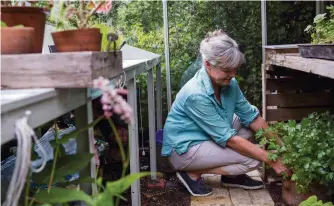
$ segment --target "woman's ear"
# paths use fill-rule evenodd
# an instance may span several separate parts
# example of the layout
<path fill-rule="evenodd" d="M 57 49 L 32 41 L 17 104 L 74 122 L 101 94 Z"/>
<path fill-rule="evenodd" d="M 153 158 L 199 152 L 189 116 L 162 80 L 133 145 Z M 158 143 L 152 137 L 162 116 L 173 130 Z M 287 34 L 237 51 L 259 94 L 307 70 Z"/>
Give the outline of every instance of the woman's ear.
<path fill-rule="evenodd" d="M 210 65 L 209 61 L 205 60 L 204 64 L 207 69 L 211 69 L 211 63 Z"/>

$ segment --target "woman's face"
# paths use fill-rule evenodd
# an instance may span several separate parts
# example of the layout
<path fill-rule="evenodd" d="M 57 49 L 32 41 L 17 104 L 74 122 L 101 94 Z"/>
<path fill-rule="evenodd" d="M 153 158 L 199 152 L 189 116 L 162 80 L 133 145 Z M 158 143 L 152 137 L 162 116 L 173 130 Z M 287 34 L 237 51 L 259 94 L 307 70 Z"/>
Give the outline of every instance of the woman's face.
<path fill-rule="evenodd" d="M 229 85 L 231 80 L 231 79 L 235 77 L 237 72 L 237 68 L 224 68 L 218 65 L 214 66 L 212 65 L 207 61 L 206 60 L 205 64 L 207 68 L 208 74 L 213 82 L 219 86 L 224 87 Z"/>

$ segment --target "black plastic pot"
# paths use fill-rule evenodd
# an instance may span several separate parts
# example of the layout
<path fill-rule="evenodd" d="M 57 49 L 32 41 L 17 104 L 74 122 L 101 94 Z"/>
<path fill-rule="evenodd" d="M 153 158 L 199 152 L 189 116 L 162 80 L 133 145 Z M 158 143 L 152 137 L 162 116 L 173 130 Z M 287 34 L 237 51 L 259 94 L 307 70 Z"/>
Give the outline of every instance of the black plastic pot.
<path fill-rule="evenodd" d="M 323 59 L 334 60 L 334 44 L 300 44 L 302 45 L 298 45 L 300 55 L 305 58 L 314 58 Z"/>

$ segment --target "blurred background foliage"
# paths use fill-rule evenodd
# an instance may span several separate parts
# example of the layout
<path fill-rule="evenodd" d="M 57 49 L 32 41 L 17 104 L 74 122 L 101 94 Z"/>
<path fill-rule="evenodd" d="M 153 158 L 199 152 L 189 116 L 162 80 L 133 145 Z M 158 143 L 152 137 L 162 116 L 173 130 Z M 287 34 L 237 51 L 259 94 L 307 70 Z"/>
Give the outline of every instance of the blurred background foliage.
<path fill-rule="evenodd" d="M 238 42 L 241 50 L 246 56 L 246 63 L 240 70 L 238 77 L 241 88 L 248 99 L 251 103 L 261 108 L 261 64 L 262 60 L 261 39 L 261 2 L 257 1 L 173 1 L 168 3 L 170 62 L 172 93 L 172 100 L 174 99 L 182 84 L 181 79 L 186 70 L 199 58 L 199 44 L 207 32 L 216 29 L 222 29 Z M 112 12 L 106 15 L 100 15 L 98 18 L 100 22 L 106 22 L 126 40 L 128 44 L 137 47 L 162 55 L 163 101 L 163 117 L 166 118 L 167 112 L 167 104 L 164 63 L 163 14 L 161 1 L 115 1 Z M 289 44 L 310 42 L 310 38 L 304 31 L 307 25 L 313 22 L 313 18 L 315 15 L 315 2 L 307 1 L 268 1 L 267 6 L 268 30 L 268 44 Z M 147 100 L 146 79 L 144 74 L 137 79 L 141 94 L 141 106 L 142 110 L 144 127 L 147 127 Z M 191 76 L 194 72 L 189 72 Z"/>

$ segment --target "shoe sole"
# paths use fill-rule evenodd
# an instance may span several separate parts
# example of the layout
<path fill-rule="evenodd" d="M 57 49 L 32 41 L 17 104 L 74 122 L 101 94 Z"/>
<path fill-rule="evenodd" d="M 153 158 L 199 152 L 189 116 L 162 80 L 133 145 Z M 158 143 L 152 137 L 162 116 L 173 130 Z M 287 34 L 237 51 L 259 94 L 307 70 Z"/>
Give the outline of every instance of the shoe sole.
<path fill-rule="evenodd" d="M 205 194 L 194 194 L 189 187 L 185 181 L 179 173 L 177 171 L 176 175 L 178 178 L 186 188 L 188 191 L 192 196 L 203 197 L 208 196 L 212 194 L 212 192 Z"/>
<path fill-rule="evenodd" d="M 240 188 L 250 190 L 254 190 L 264 188 L 264 185 L 249 187 L 251 186 L 239 185 L 235 184 L 221 183 L 221 186 L 231 188 Z"/>

